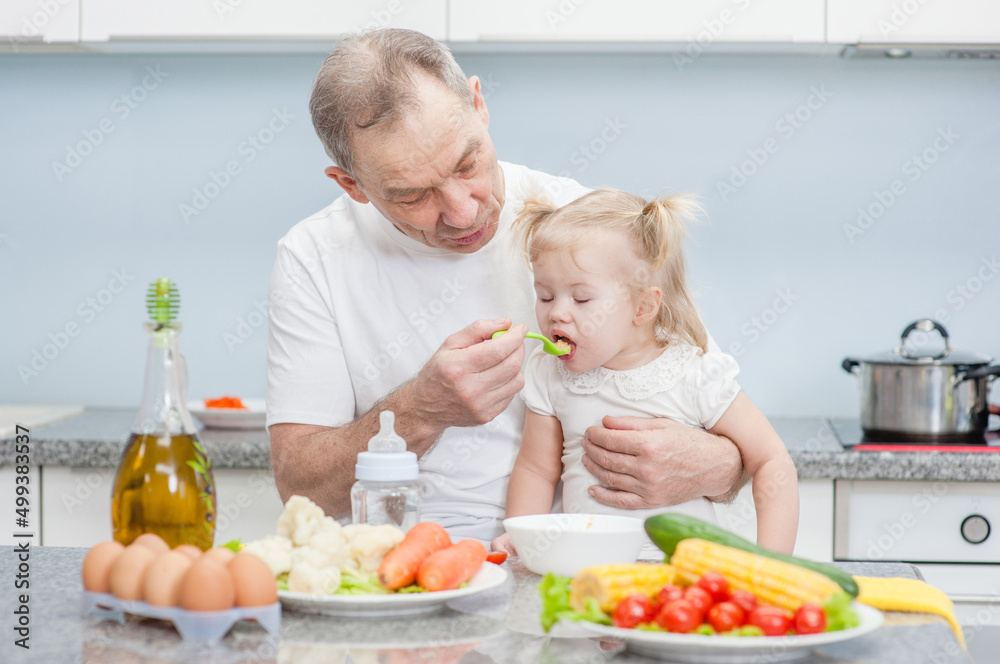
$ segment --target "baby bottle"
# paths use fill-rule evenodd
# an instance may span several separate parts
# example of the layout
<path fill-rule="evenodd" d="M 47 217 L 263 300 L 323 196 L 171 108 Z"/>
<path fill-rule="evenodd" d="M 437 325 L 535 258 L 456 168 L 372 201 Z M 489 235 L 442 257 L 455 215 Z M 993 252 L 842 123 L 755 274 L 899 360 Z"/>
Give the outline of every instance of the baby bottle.
<path fill-rule="evenodd" d="M 406 531 L 419 521 L 420 499 L 418 481 L 419 468 L 416 453 L 406 450 L 406 441 L 394 432 L 394 413 L 388 410 L 380 412 L 380 431 L 368 441 L 368 451 L 359 453 L 356 465 L 356 482 L 351 489 L 352 509 L 352 520 L 354 524 L 394 524 Z"/>

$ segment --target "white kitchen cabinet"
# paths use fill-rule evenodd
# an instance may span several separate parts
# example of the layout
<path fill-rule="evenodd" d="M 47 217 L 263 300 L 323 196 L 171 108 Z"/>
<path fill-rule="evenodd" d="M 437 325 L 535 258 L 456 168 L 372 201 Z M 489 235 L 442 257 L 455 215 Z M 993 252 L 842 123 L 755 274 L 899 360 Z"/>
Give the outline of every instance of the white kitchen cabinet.
<path fill-rule="evenodd" d="M 800 502 L 798 532 L 793 555 L 817 561 L 828 562 L 833 560 L 834 484 L 833 479 L 799 479 L 799 496 Z M 719 525 L 751 541 L 756 541 L 757 520 L 752 495 L 752 482 L 744 487 L 734 502 L 728 505 L 715 505 Z"/>
<path fill-rule="evenodd" d="M 22 42 L 28 43 L 76 42 L 79 38 L 80 21 L 79 0 L 4 0 L 0 5 L 0 38 L 15 45 Z"/>
<path fill-rule="evenodd" d="M 89 547 L 99 542 L 111 539 L 111 492 L 115 468 L 80 468 L 46 467 L 42 469 L 42 544 L 49 546 L 74 546 Z M 214 469 L 217 495 L 217 519 L 215 541 L 218 545 L 236 537 L 248 541 L 276 533 L 276 524 L 283 508 L 270 472 L 265 470 Z"/>
<path fill-rule="evenodd" d="M 336 2 L 328 0 L 176 0 L 80 0 L 82 21 L 81 37 L 84 42 L 99 42 L 111 40 L 201 40 L 221 39 L 272 40 L 315 39 L 332 40 L 343 34 L 369 28 L 385 27 L 410 28 L 442 40 L 446 38 L 446 0 L 360 0 L 353 2 Z"/>
<path fill-rule="evenodd" d="M 951 0 L 947 2 L 935 2 L 931 0 L 827 0 L 827 41 L 840 43 L 1000 43 L 1000 3 L 980 0 Z"/>
<path fill-rule="evenodd" d="M 550 2 L 537 2 L 533 0 L 451 0 L 449 14 L 449 38 L 452 42 L 557 41 L 660 41 L 705 44 L 715 42 L 824 42 L 824 0 L 691 0 L 668 2 L 657 0 L 557 0 Z"/>

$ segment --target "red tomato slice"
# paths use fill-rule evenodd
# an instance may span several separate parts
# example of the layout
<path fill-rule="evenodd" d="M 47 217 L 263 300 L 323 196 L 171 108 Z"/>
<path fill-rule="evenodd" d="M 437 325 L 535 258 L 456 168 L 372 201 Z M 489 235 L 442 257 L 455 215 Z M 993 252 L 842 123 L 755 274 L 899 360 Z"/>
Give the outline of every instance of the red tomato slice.
<path fill-rule="evenodd" d="M 628 596 L 621 600 L 615 609 L 612 616 L 612 622 L 615 627 L 632 628 L 639 624 L 650 620 L 653 608 L 651 600 L 647 596 L 640 594 L 634 594 Z"/>
<path fill-rule="evenodd" d="M 730 595 L 728 580 L 721 573 L 715 572 L 707 572 L 697 581 L 697 586 L 702 588 L 709 593 L 714 603 L 718 603 L 728 600 Z"/>
<path fill-rule="evenodd" d="M 506 552 L 489 552 L 486 558 L 487 562 L 490 562 L 498 565 L 503 563 L 507 559 L 508 555 Z"/>
<path fill-rule="evenodd" d="M 812 634 L 824 632 L 826 628 L 827 619 L 825 613 L 821 607 L 815 604 L 805 603 L 796 611 L 793 619 L 794 629 L 797 634 Z"/>

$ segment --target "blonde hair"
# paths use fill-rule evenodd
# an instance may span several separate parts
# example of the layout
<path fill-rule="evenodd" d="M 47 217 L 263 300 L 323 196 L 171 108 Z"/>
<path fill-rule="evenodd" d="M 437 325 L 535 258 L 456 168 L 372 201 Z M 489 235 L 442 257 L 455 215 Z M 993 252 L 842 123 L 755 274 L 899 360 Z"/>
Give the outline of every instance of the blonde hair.
<path fill-rule="evenodd" d="M 634 256 L 621 258 L 623 266 L 634 266 L 637 259 L 640 268 L 626 270 L 633 293 L 656 286 L 662 293 L 658 312 L 654 320 L 654 337 L 665 344 L 678 339 L 707 351 L 707 335 L 687 286 L 685 262 L 682 244 L 686 234 L 685 223 L 704 210 L 691 196 L 678 194 L 647 201 L 638 196 L 614 189 L 598 189 L 560 208 L 543 197 L 527 200 L 512 227 L 527 261 L 532 264 L 542 252 L 561 249 L 571 250 L 600 241 L 600 233 L 608 231 L 622 233 L 629 241 Z"/>

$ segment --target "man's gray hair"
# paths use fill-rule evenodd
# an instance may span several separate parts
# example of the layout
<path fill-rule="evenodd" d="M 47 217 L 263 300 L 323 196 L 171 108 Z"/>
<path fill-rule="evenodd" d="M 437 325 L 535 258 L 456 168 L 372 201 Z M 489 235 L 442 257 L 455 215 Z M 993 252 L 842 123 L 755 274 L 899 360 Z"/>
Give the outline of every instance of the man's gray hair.
<path fill-rule="evenodd" d="M 381 125 L 388 127 L 402 116 L 404 107 L 413 104 L 416 98 L 416 74 L 425 73 L 439 81 L 471 106 L 474 100 L 467 79 L 448 49 L 431 38 L 416 31 L 401 29 L 380 29 L 347 37 L 341 40 L 321 68 L 314 83 L 310 103 L 310 111 L 314 127 L 329 157 L 341 168 L 354 178 L 354 161 L 350 143 L 356 132 Z"/>

